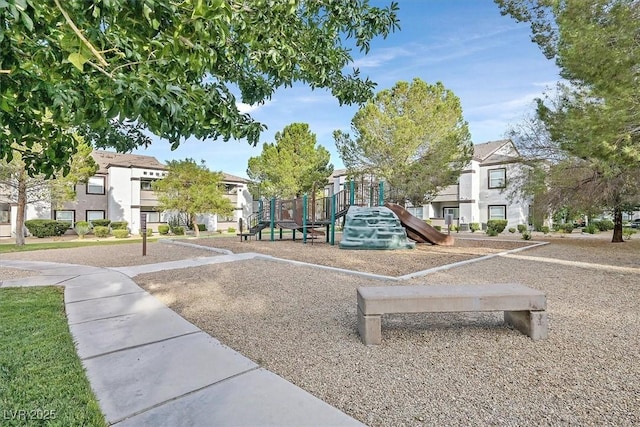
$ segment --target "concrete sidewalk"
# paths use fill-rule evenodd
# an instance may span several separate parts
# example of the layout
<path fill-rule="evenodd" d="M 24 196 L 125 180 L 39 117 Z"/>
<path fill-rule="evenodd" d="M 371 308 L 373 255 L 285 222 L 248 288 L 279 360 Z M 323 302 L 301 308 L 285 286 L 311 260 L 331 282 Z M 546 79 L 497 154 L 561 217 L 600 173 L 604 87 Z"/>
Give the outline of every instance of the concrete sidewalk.
<path fill-rule="evenodd" d="M 166 265 L 158 264 L 117 270 L 69 264 L 25 261 L 0 260 L 0 266 L 37 271 L 41 275 L 1 282 L 0 287 L 56 285 L 65 286 L 65 305 L 70 328 L 78 352 L 107 421 L 114 426 L 357 426 L 364 425 L 280 377 L 260 367 L 252 361 L 224 345 L 178 315 L 140 287 L 128 277 L 144 272 L 246 259 L 247 255 L 239 254 L 213 258 L 204 258 Z"/>

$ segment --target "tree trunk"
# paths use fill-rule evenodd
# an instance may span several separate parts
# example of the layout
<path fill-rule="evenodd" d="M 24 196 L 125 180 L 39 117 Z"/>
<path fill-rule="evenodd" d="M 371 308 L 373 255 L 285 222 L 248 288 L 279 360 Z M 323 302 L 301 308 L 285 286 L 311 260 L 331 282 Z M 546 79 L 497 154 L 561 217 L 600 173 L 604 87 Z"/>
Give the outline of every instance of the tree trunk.
<path fill-rule="evenodd" d="M 195 215 L 191 215 L 191 221 L 195 236 L 197 239 L 200 235 L 200 233 L 197 221 L 197 216 Z"/>
<path fill-rule="evenodd" d="M 622 211 L 620 207 L 616 206 L 614 209 L 614 228 L 613 232 L 612 243 L 619 243 L 624 242 L 622 230 L 623 229 L 622 222 Z"/>
<path fill-rule="evenodd" d="M 17 177 L 18 181 L 18 186 L 17 209 L 15 233 L 16 237 L 16 246 L 22 246 L 25 244 L 24 233 L 24 227 L 26 204 L 27 200 L 26 181 L 27 179 L 26 172 L 23 170 L 19 172 Z"/>

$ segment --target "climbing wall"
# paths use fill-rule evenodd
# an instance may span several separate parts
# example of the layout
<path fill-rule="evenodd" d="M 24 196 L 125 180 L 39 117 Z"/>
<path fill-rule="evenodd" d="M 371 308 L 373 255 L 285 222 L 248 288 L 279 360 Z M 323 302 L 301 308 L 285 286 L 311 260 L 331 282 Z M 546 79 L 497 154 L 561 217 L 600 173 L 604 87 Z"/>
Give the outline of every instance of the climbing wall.
<path fill-rule="evenodd" d="M 388 207 L 363 207 L 351 206 L 346 215 L 345 223 L 341 241 L 339 247 L 343 249 L 402 249 L 413 248 L 415 244 L 408 241 L 405 229 L 402 226 L 397 216 Z"/>

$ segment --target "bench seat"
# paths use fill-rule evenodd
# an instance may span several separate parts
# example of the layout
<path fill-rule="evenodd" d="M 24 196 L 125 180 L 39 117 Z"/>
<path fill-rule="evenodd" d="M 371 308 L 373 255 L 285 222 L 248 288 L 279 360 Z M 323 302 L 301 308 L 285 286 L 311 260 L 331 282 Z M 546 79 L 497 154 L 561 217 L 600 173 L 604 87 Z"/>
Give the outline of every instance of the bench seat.
<path fill-rule="evenodd" d="M 547 338 L 548 332 L 548 322 L 546 312 L 546 297 L 543 292 L 518 284 L 492 284 L 490 285 L 450 285 L 358 287 L 357 292 L 358 318 L 358 329 L 363 343 L 368 345 L 381 343 L 381 318 L 382 314 L 399 313 L 450 312 L 503 311 L 505 322 L 535 340 Z"/>

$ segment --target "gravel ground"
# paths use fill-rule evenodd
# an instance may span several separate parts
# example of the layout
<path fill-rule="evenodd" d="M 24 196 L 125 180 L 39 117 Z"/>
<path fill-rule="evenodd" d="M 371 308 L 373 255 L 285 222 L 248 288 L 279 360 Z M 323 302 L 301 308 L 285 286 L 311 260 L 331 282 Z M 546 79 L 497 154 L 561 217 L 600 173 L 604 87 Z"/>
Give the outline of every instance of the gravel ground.
<path fill-rule="evenodd" d="M 403 282 L 374 280 L 346 274 L 264 260 L 244 261 L 142 275 L 133 279 L 188 320 L 241 353 L 370 426 L 475 425 L 638 425 L 640 421 L 640 284 L 640 239 L 612 245 L 605 234 L 594 238 L 578 235 L 567 238 L 548 237 L 550 244 L 514 254 L 473 263 Z M 390 315 L 384 317 L 382 346 L 362 346 L 356 328 L 356 287 L 374 285 L 498 283 L 519 282 L 547 293 L 550 328 L 548 339 L 536 342 L 503 325 L 501 314 L 481 313 Z M 189 242 L 247 252 L 260 252 L 284 258 L 395 275 L 428 268 L 458 256 L 467 257 L 503 251 L 506 245 L 523 245 L 517 239 L 504 243 L 496 240 L 459 242 L 454 248 L 427 247 L 412 251 L 345 251 L 326 245 L 291 242 L 239 242 L 235 239 L 215 238 Z M 18 259 L 42 259 L 42 252 L 57 252 L 45 260 L 82 263 L 79 251 L 91 252 L 86 264 L 123 265 L 140 264 L 136 246 L 125 245 L 12 254 Z M 160 245 L 158 255 L 177 257 L 202 256 L 201 250 Z"/>

